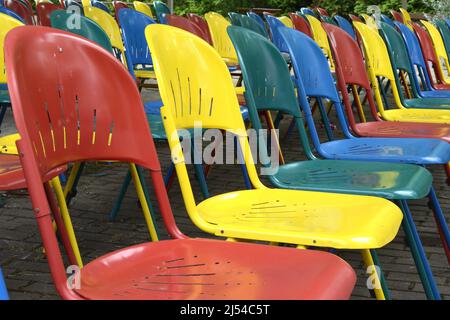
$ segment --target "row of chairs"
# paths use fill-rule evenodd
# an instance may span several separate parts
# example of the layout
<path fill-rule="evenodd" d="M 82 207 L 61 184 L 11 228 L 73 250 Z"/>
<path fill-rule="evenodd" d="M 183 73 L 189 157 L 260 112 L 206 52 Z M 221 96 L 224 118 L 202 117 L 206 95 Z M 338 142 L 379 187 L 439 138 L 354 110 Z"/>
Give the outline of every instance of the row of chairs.
<path fill-rule="evenodd" d="M 161 65 L 168 70 L 166 74 L 162 73 L 158 76 L 158 82 L 160 86 L 162 97 L 165 102 L 166 107 L 163 108 L 163 119 L 166 111 L 168 120 L 171 117 L 170 112 L 171 114 L 170 105 L 174 103 L 169 101 L 180 99 L 181 103 L 184 103 L 183 98 L 189 95 L 170 97 L 170 92 L 167 81 L 163 82 L 166 88 L 161 87 L 161 79 L 173 78 L 174 73 L 169 71 L 174 67 L 169 65 L 168 57 L 170 56 L 168 49 L 175 50 L 175 44 L 163 39 L 170 39 L 175 38 L 178 40 L 176 45 L 186 44 L 186 51 L 182 52 L 194 52 L 201 49 L 203 55 L 198 58 L 198 64 L 201 64 L 201 59 L 212 60 L 212 64 L 208 63 L 208 68 L 217 65 L 217 72 L 213 72 L 209 71 L 210 77 L 209 81 L 212 83 L 220 83 L 219 88 L 223 90 L 223 84 L 228 82 L 227 77 L 229 78 L 230 65 L 228 66 L 226 75 L 224 74 L 222 64 L 223 66 L 223 60 L 230 62 L 231 58 L 236 57 L 234 61 L 235 63 L 239 62 L 240 67 L 242 68 L 244 81 L 246 90 L 245 93 L 246 102 L 249 110 L 251 121 L 253 126 L 257 126 L 258 122 L 258 115 L 257 117 L 259 103 L 261 103 L 270 109 L 268 110 L 281 111 L 286 114 L 291 114 L 295 118 L 299 128 L 303 128 L 304 132 L 304 126 L 298 124 L 301 118 L 301 112 L 299 115 L 299 103 L 301 106 L 303 112 L 307 113 L 308 106 L 304 103 L 302 101 L 298 102 L 293 90 L 289 93 L 289 89 L 292 85 L 290 76 L 286 77 L 289 73 L 284 73 L 277 77 L 273 76 L 279 72 L 287 68 L 286 63 L 286 57 L 280 54 L 281 60 L 278 57 L 268 44 L 268 40 L 263 40 L 258 38 L 254 38 L 254 34 L 250 32 L 245 32 L 240 28 L 236 27 L 237 38 L 242 37 L 248 37 L 247 41 L 242 41 L 243 51 L 248 48 L 244 46 L 249 41 L 254 44 L 260 44 L 254 47 L 261 49 L 263 53 L 269 50 L 271 60 L 270 58 L 265 65 L 263 62 L 263 66 L 267 65 L 268 69 L 266 70 L 262 69 L 262 73 L 266 72 L 268 74 L 277 79 L 279 83 L 271 84 L 266 83 L 260 84 L 256 84 L 254 87 L 253 92 L 248 91 L 252 86 L 249 84 L 250 80 L 246 79 L 246 72 L 248 77 L 251 77 L 251 74 L 258 74 L 261 70 L 258 71 L 260 65 L 252 66 L 245 63 L 245 61 L 252 61 L 249 59 L 247 60 L 240 56 L 240 60 L 235 50 L 236 56 L 223 56 L 219 63 L 214 55 L 217 55 L 213 49 L 208 46 L 205 47 L 203 43 L 198 41 L 196 37 L 191 38 L 188 34 L 180 32 L 172 28 L 154 24 L 149 24 L 153 27 L 148 27 L 147 30 L 155 29 L 151 36 L 155 37 L 153 42 L 149 40 L 149 43 L 151 48 L 152 56 L 161 58 Z M 283 235 L 281 236 L 282 231 L 287 232 L 282 227 L 280 231 L 280 235 L 277 235 L 277 232 L 268 232 L 263 225 L 254 226 L 248 230 L 242 230 L 242 222 L 239 224 L 229 224 L 231 223 L 228 219 L 222 221 L 221 217 L 226 218 L 229 214 L 230 206 L 225 205 L 228 197 L 214 197 L 201 203 L 197 206 L 195 205 L 195 201 L 187 201 L 188 211 L 196 224 L 202 229 L 222 236 L 247 239 L 271 241 L 277 241 L 285 243 L 291 243 L 299 245 L 322 246 L 333 246 L 338 248 L 342 248 L 343 243 L 339 244 L 336 242 L 339 238 L 330 238 L 330 234 L 325 233 L 322 237 L 325 239 L 320 240 L 302 237 L 298 238 L 298 236 L 290 235 L 291 236 Z M 272 190 L 269 192 L 273 195 L 267 198 L 267 194 L 258 179 L 255 170 L 247 164 L 248 173 L 253 186 L 261 190 L 255 190 L 244 197 L 240 194 L 236 194 L 237 200 L 234 200 L 238 203 L 243 201 L 242 205 L 251 201 L 253 196 L 259 199 L 273 199 L 275 196 L 279 198 L 278 201 L 284 200 L 288 204 L 296 206 L 295 197 L 300 196 L 300 193 L 293 193 L 280 190 L 276 193 Z M 233 111 L 233 115 L 229 115 L 230 111 L 228 110 L 219 110 L 213 117 L 210 113 L 209 117 L 212 119 L 202 119 L 204 123 L 210 123 L 211 127 L 224 126 L 223 129 L 233 128 L 236 132 L 240 129 L 239 120 L 242 122 L 242 114 L 241 109 L 238 108 L 239 112 L 239 117 Z M 398 229 L 399 218 L 398 211 L 395 215 L 394 207 L 391 208 L 389 214 L 385 203 L 380 202 L 380 206 L 385 208 L 387 221 L 391 221 L 392 230 L 384 235 L 380 233 L 372 235 L 374 239 L 379 237 L 384 238 L 384 242 L 391 241 L 386 238 L 392 238 L 392 233 L 396 234 L 396 224 Z M 230 98 L 236 96 L 236 89 L 232 87 L 232 91 L 233 95 L 231 95 L 228 87 L 227 91 L 220 94 L 219 89 L 207 87 L 208 79 L 198 82 L 202 84 L 201 88 L 205 86 L 206 93 L 210 90 L 215 94 L 211 94 L 215 101 L 230 101 L 230 105 L 236 104 L 234 100 L 237 98 Z M 428 190 L 430 190 L 431 180 L 429 173 L 422 169 L 418 169 L 418 167 L 410 166 L 408 169 L 414 170 L 408 173 L 416 172 L 411 176 L 416 176 L 423 184 L 424 190 L 417 192 L 423 195 L 422 197 L 426 195 Z M 201 71 L 205 74 L 208 74 L 207 70 L 194 71 L 189 68 L 189 59 L 193 59 L 194 54 L 187 56 L 188 59 L 184 60 L 178 56 L 174 64 L 179 70 L 183 70 L 190 69 L 185 73 L 191 75 L 193 80 L 195 75 L 200 75 Z M 339 199 L 332 198 L 336 208 L 342 208 L 346 201 L 351 201 L 348 203 L 354 205 L 355 201 L 359 198 L 359 201 L 365 198 L 366 204 L 376 200 L 371 198 L 347 196 L 333 196 Z M 187 199 L 191 199 L 189 188 L 190 187 L 189 180 L 183 179 L 186 178 L 183 171 L 183 163 L 176 162 L 177 173 L 178 173 L 183 190 L 183 194 Z M 276 97 L 272 97 L 274 101 L 266 102 L 268 101 L 260 101 L 261 97 L 261 93 L 257 93 L 261 88 L 277 88 L 273 92 L 281 93 L 285 93 L 287 94 L 277 94 Z M 344 193 L 366 194 L 367 190 L 359 190 L 358 192 L 345 190 L 335 191 L 327 189 L 323 191 L 323 187 L 318 186 L 314 186 L 314 182 L 317 182 L 316 178 L 310 181 L 311 177 L 303 177 L 309 180 L 310 185 L 312 185 L 311 190 Z M 417 234 L 412 229 L 406 229 L 411 231 L 410 233 L 413 245 L 417 251 L 416 261 L 423 259 L 423 252 L 421 252 L 421 248 L 420 241 L 417 240 Z M 188 119 L 176 119 L 175 123 L 180 126 L 187 126 L 187 128 L 193 119 L 188 117 Z M 206 16 L 207 25 L 210 29 L 213 45 L 216 42 L 212 30 L 213 23 Z M 370 260 L 373 259 L 374 253 L 367 250 L 363 250 L 366 260 Z M 424 279 L 424 287 L 427 283 L 432 282 L 425 266 Z M 345 166 L 344 161 L 340 160 L 333 164 L 337 166 L 342 165 L 342 169 L 341 174 L 343 174 L 349 169 L 345 170 Z M 358 222 L 354 220 L 354 224 L 347 225 L 349 229 L 345 230 L 345 225 L 341 232 L 353 230 Z M 176 139 L 170 139 L 169 143 L 174 149 L 179 141 Z M 300 80 L 306 78 L 299 76 L 296 80 L 297 90 L 299 90 L 301 84 Z M 282 188 L 296 189 L 294 185 L 293 187 L 291 182 L 285 184 Z M 248 147 L 242 139 L 239 139 L 243 149 L 245 151 Z M 315 163 L 314 166 L 317 166 L 319 162 L 327 162 L 324 160 L 320 161 L 307 161 L 304 163 Z M 447 146 L 446 144 L 435 142 L 444 151 Z M 383 297 L 385 290 L 376 291 L 378 297 Z M 214 219 L 218 219 L 216 226 L 212 227 L 211 223 L 206 222 L 214 221 Z M 292 170 L 285 171 L 286 177 L 292 176 Z M 380 242 L 375 241 L 375 243 L 367 244 L 368 246 L 376 244 L 375 247 L 381 246 Z M 227 26 L 224 30 L 231 34 L 232 27 Z M 285 109 L 281 110 L 276 108 L 277 105 L 285 105 Z M 312 203 L 308 204 L 303 204 L 307 207 L 313 206 L 314 200 L 311 199 Z M 253 107 L 249 101 L 252 93 L 253 95 Z M 281 84 L 287 84 L 287 93 L 282 90 L 285 86 Z M 403 165 L 399 166 L 399 170 L 407 168 L 408 166 Z M 294 54 L 290 51 L 290 59 L 294 62 L 293 58 Z M 241 47 L 234 42 L 234 46 L 237 50 Z M 278 100 L 280 96 L 284 99 L 291 99 L 287 101 Z M 245 213 L 244 211 L 243 216 L 240 220 L 248 221 L 245 217 L 244 219 Z M 315 50 L 311 43 L 305 42 L 311 46 L 311 50 Z M 247 65 L 249 69 L 246 71 L 243 67 L 243 65 Z M 334 104 L 339 104 L 338 99 L 333 100 Z M 210 212 L 215 212 L 215 216 L 209 216 Z M 262 76 L 256 79 L 264 79 L 268 77 Z M 211 14 L 209 18 L 217 16 L 218 15 Z M 284 69 L 280 63 L 282 60 L 284 64 Z M 253 57 L 254 62 L 259 60 L 253 56 Z M 304 87 L 305 95 L 309 94 Z M 324 167 L 330 166 L 330 162 L 329 164 L 324 164 Z M 334 220 L 331 216 L 329 223 L 330 223 Z M 198 97 L 191 97 L 195 100 L 198 100 Z M 336 109 L 342 108 L 342 106 L 336 106 Z M 224 124 L 225 120 L 230 122 L 228 124 Z M 325 171 L 325 177 L 330 174 Z M 350 213 L 350 211 L 343 211 L 344 216 L 346 212 Z M 336 146 L 337 149 L 341 149 L 342 145 L 338 147 Z M 325 147 L 324 154 L 328 153 Z M 445 161 L 448 161 L 448 150 L 447 153 L 447 157 Z M 159 45 L 152 45 L 152 43 L 158 43 Z M 284 220 L 289 219 L 288 217 L 283 217 Z M 168 131 L 166 123 L 163 124 L 166 126 L 166 131 Z M 342 116 L 340 120 L 346 120 Z M 296 173 L 301 172 L 297 168 Z M 310 235 L 314 238 L 318 235 Z M 285 102 L 281 104 L 274 102 Z M 114 159 L 111 157 L 107 157 L 107 159 Z M 253 210 L 260 210 L 257 208 L 253 208 Z M 274 65 L 280 68 L 273 68 Z M 177 234 L 172 232 L 172 236 Z M 180 80 L 177 81 L 181 86 Z M 249 72 L 248 70 L 253 70 L 253 72 Z M 188 88 L 184 88 L 184 90 L 189 90 Z M 300 188 L 304 190 L 309 188 Z M 199 209 L 194 210 L 196 206 Z M 369 231 L 367 228 L 363 231 Z M 229 41 L 233 40 L 232 36 Z M 310 118 L 308 115 L 307 122 Z M 293 182 L 299 183 L 298 180 Z M 376 210 L 371 213 L 375 214 Z M 340 241 L 345 242 L 342 238 Z M 284 30 L 279 32 L 282 34 Z M 325 97 L 330 98 L 326 94 Z M 322 152 L 320 156 L 324 156 Z M 364 171 L 360 173 L 364 175 Z M 276 176 L 273 180 L 277 180 Z M 227 203 L 233 204 L 233 202 L 229 202 Z M 410 219 L 408 223 L 412 223 Z M 410 224 L 408 228 L 412 228 Z M 347 246 L 349 240 L 347 238 Z M 406 217 L 409 217 L 406 212 Z M 238 50 L 242 55 L 244 54 Z M 445 151 L 443 154 L 445 158 Z M 289 78 L 288 82 L 285 81 Z M 176 230 L 177 229 L 172 229 L 172 231 Z M 258 230 L 257 234 L 254 233 Z M 299 36 L 296 33 L 295 36 Z M 175 60 L 173 56 L 171 58 Z M 222 77 L 218 76 L 222 74 Z M 194 93 L 195 91 L 189 91 Z M 251 116 L 253 111 L 253 117 Z M 310 130 L 312 126 L 309 126 Z M 314 136 L 312 132 L 310 134 Z M 353 186 L 347 186 L 348 188 Z M 386 195 L 382 196 L 386 198 Z M 408 211 L 405 208 L 404 211 Z M 262 236 L 261 233 L 265 233 Z M 266 95 L 264 98 L 267 99 Z M 303 143 L 305 144 L 304 138 Z M 324 147 L 320 148 L 323 150 Z M 229 82 L 231 85 L 231 80 Z M 303 96 L 299 94 L 298 96 Z M 176 106 L 171 106 L 176 108 Z M 253 228 L 258 228 L 254 230 Z M 321 194 L 319 195 L 326 196 Z M 148 34 L 150 34 L 149 30 Z M 163 57 L 167 56 L 167 58 Z M 292 95 L 293 91 L 294 95 Z M 422 257 L 418 256 L 422 255 Z M 424 261 L 422 261 L 423 265 Z"/>

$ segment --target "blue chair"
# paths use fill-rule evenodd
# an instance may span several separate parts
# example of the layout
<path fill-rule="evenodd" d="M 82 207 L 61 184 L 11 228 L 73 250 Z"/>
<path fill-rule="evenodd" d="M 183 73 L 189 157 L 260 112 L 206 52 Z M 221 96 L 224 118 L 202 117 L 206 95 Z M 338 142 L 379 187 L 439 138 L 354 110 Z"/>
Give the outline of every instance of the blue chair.
<path fill-rule="evenodd" d="M 356 34 L 353 28 L 353 27 L 349 21 L 343 17 L 338 15 L 335 15 L 334 18 L 336 21 L 339 27 L 348 33 L 352 38 L 356 40 Z"/>
<path fill-rule="evenodd" d="M 0 269 L 0 300 L 9 300 L 8 291 L 7 293 L 6 285 L 4 281 L 4 280 L 1 268 Z"/>
<path fill-rule="evenodd" d="M 154 1 L 153 4 L 153 6 L 158 22 L 162 24 L 168 24 L 167 20 L 164 15 L 168 15 L 172 13 L 171 12 L 169 8 L 164 2 L 160 1 Z"/>
<path fill-rule="evenodd" d="M 247 16 L 251 18 L 257 22 L 258 22 L 261 27 L 265 30 L 267 30 L 265 23 L 261 16 L 251 11 L 249 11 L 248 13 L 247 11 Z"/>
<path fill-rule="evenodd" d="M 394 23 L 395 22 L 386 15 L 385 14 L 381 14 L 381 21 L 382 21 L 388 24 L 393 27 L 395 27 Z"/>
<path fill-rule="evenodd" d="M 288 53 L 289 51 L 279 32 L 280 27 L 281 28 L 285 28 L 286 26 L 277 18 L 269 14 L 264 14 L 264 17 L 268 24 L 271 36 L 272 43 L 278 48 L 280 52 L 284 53 Z"/>
<path fill-rule="evenodd" d="M 106 12 L 110 14 L 111 14 L 111 11 L 109 9 L 103 2 L 95 0 L 92 0 L 91 3 L 92 6 L 101 9 Z"/>
<path fill-rule="evenodd" d="M 315 17 L 317 17 L 315 13 L 312 9 L 303 7 L 303 8 L 300 9 L 301 13 L 305 15 L 311 15 Z"/>
<path fill-rule="evenodd" d="M 21 17 L 15 12 L 7 8 L 2 5 L 0 7 L 0 13 L 3 13 L 12 17 L 18 20 L 24 24 L 25 24 L 25 22 L 23 18 Z"/>
<path fill-rule="evenodd" d="M 418 39 L 414 32 L 405 25 L 399 22 L 393 22 L 402 37 L 407 50 L 411 65 L 412 70 L 417 70 L 417 72 L 412 72 L 412 80 L 417 90 L 419 96 L 425 98 L 450 98 L 450 90 L 435 90 L 432 85 L 428 74 L 426 65 Z"/>

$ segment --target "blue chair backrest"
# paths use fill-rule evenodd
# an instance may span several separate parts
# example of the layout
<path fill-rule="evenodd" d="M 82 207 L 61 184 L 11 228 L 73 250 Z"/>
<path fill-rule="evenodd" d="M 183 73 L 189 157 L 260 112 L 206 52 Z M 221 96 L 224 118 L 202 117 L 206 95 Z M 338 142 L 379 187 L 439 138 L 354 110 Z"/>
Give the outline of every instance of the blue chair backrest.
<path fill-rule="evenodd" d="M 110 14 L 111 14 L 111 12 L 107 6 L 103 3 L 100 1 L 94 0 L 90 2 L 93 7 L 96 7 Z"/>
<path fill-rule="evenodd" d="M 12 17 L 16 19 L 25 24 L 25 22 L 22 17 L 21 17 L 15 12 L 5 7 L 1 6 L 0 7 L 0 12 Z"/>
<path fill-rule="evenodd" d="M 421 78 L 425 81 L 424 86 L 427 91 L 432 89 L 431 82 L 428 74 L 425 60 L 424 60 L 420 44 L 417 37 L 414 32 L 402 23 L 395 21 L 394 24 L 402 36 L 407 48 L 412 65 L 414 71 L 416 66 L 421 74 Z M 414 76 L 417 87 L 419 85 L 416 78 Z"/>
<path fill-rule="evenodd" d="M 258 22 L 263 29 L 266 30 L 266 26 L 262 17 L 259 15 L 251 11 L 246 14 L 251 18 Z"/>
<path fill-rule="evenodd" d="M 311 15 L 316 17 L 316 15 L 312 9 L 306 8 L 304 7 L 300 9 L 301 13 L 305 15 Z"/>
<path fill-rule="evenodd" d="M 0 270 L 0 300 L 8 300 L 9 298 L 8 293 L 6 289 L 6 285 L 4 281 L 3 275 L 1 269 Z"/>
<path fill-rule="evenodd" d="M 125 8 L 120 10 L 118 16 L 120 25 L 122 29 L 122 35 L 124 43 L 125 51 L 129 72 L 134 76 L 134 66 L 139 65 L 153 65 L 152 60 L 144 32 L 147 26 L 156 22 L 146 15 L 133 9 Z"/>
<path fill-rule="evenodd" d="M 338 26 L 349 34 L 352 38 L 356 40 L 356 34 L 351 23 L 348 20 L 341 16 L 337 15 L 333 17 L 334 18 L 338 24 Z"/>
<path fill-rule="evenodd" d="M 391 19 L 387 16 L 383 14 L 381 14 L 381 20 L 386 23 L 390 25 L 390 26 L 395 28 L 395 26 L 393 20 Z"/>
<path fill-rule="evenodd" d="M 156 14 L 156 18 L 157 18 L 159 23 L 164 24 L 168 24 L 167 20 L 165 16 L 169 14 L 171 14 L 170 8 L 163 2 L 159 1 L 154 1 L 153 4 L 154 10 Z"/>
<path fill-rule="evenodd" d="M 289 52 L 289 51 L 285 43 L 281 37 L 280 31 L 278 30 L 283 28 L 287 28 L 279 19 L 271 15 L 267 14 L 264 15 L 264 16 L 268 24 L 272 38 L 273 45 L 274 44 L 281 52 L 285 52 L 285 53 Z"/>

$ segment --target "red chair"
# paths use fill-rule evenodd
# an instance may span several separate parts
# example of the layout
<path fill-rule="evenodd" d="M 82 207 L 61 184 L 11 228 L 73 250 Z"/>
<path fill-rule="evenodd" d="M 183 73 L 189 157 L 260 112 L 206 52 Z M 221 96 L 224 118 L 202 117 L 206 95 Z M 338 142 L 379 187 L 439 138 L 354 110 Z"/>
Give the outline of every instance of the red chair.
<path fill-rule="evenodd" d="M 167 23 L 172 26 L 177 27 L 184 30 L 196 35 L 201 38 L 207 41 L 204 36 L 204 32 L 195 24 L 187 18 L 175 15 L 166 15 Z"/>
<path fill-rule="evenodd" d="M 349 14 L 349 16 L 352 21 L 363 22 L 358 16 L 351 14 Z"/>
<path fill-rule="evenodd" d="M 33 17 L 33 11 L 30 11 L 29 7 L 24 3 L 21 2 L 17 0 L 5 0 L 4 2 L 4 6 L 9 9 L 13 11 L 23 18 L 23 19 L 27 25 L 32 25 L 34 24 Z"/>
<path fill-rule="evenodd" d="M 400 23 L 404 23 L 404 20 L 402 14 L 394 10 L 390 10 L 390 12 L 394 20 L 400 22 Z"/>
<path fill-rule="evenodd" d="M 52 12 L 56 10 L 60 10 L 64 9 L 60 4 L 56 4 L 44 2 L 41 2 L 36 5 L 36 10 L 38 23 L 39 25 L 51 27 L 50 17 Z"/>
<path fill-rule="evenodd" d="M 128 8 L 128 6 L 125 2 L 119 1 L 113 1 L 114 13 L 115 18 L 118 24 L 119 22 L 118 17 L 118 13 L 120 10 L 121 9 Z"/>
<path fill-rule="evenodd" d="M 307 35 L 312 38 L 313 38 L 313 36 L 311 28 L 309 24 L 304 18 L 300 16 L 295 13 L 289 13 L 289 17 L 290 17 L 293 23 L 295 29 Z"/>
<path fill-rule="evenodd" d="M 16 124 L 22 139 L 17 142 L 33 206 L 53 279 L 59 294 L 66 299 L 320 299 L 345 299 L 349 297 L 355 283 L 355 273 L 347 263 L 332 254 L 325 252 L 201 239 L 188 239 L 176 226 L 167 195 L 156 151 L 145 115 L 141 97 L 133 79 L 120 62 L 97 45 L 81 37 L 45 27 L 18 28 L 10 32 L 5 43 L 5 58 L 9 79 L 9 85 Z M 149 170 L 160 210 L 169 234 L 177 239 L 136 245 L 101 256 L 88 263 L 76 275 L 80 285 L 70 288 L 67 284 L 66 270 L 53 228 L 51 216 L 59 209 L 51 199 L 51 190 L 42 178 L 51 169 L 72 161 L 113 160 L 135 163 Z M 128 152 L 122 152 L 125 145 Z M 124 113 L 124 104 L 128 109 Z"/>
<path fill-rule="evenodd" d="M 330 16 L 326 9 L 318 7 L 316 9 L 321 16 L 323 16 L 330 17 Z"/>
<path fill-rule="evenodd" d="M 433 45 L 432 40 L 430 36 L 426 30 L 418 24 L 413 21 L 411 24 L 419 41 L 427 69 L 431 84 L 435 89 L 440 90 L 450 90 L 450 84 L 445 83 L 442 75 L 439 69 L 439 61 L 436 55 Z"/>
<path fill-rule="evenodd" d="M 421 138 L 435 138 L 450 142 L 450 126 L 443 124 L 421 123 L 399 122 L 384 121 L 379 117 L 374 99 L 373 94 L 364 63 L 362 53 L 354 39 L 347 33 L 338 27 L 324 22 L 323 26 L 328 36 L 336 65 L 336 74 L 338 81 L 338 88 L 341 92 L 346 111 L 348 121 L 353 132 L 362 137 L 394 137 L 398 138 L 402 137 Z M 359 87 L 365 91 L 371 114 L 375 121 L 367 121 L 366 115 L 359 113 L 360 122 L 356 120 L 355 112 L 349 97 L 349 93 L 353 95 L 354 101 L 361 106 L 356 109 L 363 113 L 363 108 L 358 93 Z"/>
<path fill-rule="evenodd" d="M 211 45 L 213 45 L 212 39 L 208 24 L 207 23 L 204 18 L 198 15 L 191 13 L 187 15 L 188 19 L 196 25 L 201 29 L 203 33 L 203 37 L 202 38 Z"/>

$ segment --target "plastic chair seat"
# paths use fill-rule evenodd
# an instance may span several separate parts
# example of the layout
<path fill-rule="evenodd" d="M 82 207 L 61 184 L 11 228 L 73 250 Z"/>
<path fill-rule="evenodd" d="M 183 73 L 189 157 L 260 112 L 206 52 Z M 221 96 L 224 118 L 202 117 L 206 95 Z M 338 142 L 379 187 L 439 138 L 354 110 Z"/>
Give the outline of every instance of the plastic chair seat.
<path fill-rule="evenodd" d="M 420 96 L 424 98 L 450 98 L 450 90 L 435 90 L 433 91 L 422 91 L 420 92 Z"/>
<path fill-rule="evenodd" d="M 390 242 L 396 235 L 402 219 L 401 211 L 392 203 L 384 199 L 372 197 L 304 191 L 266 188 L 233 192 L 209 198 L 198 204 L 197 209 L 202 219 L 215 229 L 216 235 L 241 239 L 249 239 L 287 243 L 343 249 L 379 248 Z"/>
<path fill-rule="evenodd" d="M 450 142 L 450 126 L 444 124 L 426 123 L 416 124 L 418 123 L 384 121 L 358 123 L 355 125 L 358 136 L 369 137 L 382 137 L 415 138 L 430 138 L 439 139 Z"/>
<path fill-rule="evenodd" d="M 389 110 L 385 110 L 383 116 L 384 120 L 393 121 L 414 122 L 418 122 L 422 123 L 424 122 L 433 123 L 450 124 L 450 112 L 446 110 L 415 109 L 393 109 Z"/>
<path fill-rule="evenodd" d="M 433 87 L 437 90 L 450 90 L 450 84 L 433 84 Z"/>
<path fill-rule="evenodd" d="M 10 103 L 10 98 L 8 90 L 2 89 L 0 89 L 0 103 L 3 104 L 10 104 L 11 102 Z"/>
<path fill-rule="evenodd" d="M 143 69 L 136 69 L 135 68 L 134 73 L 136 77 L 136 78 L 147 79 L 156 79 L 156 76 L 154 71 L 153 70 Z"/>
<path fill-rule="evenodd" d="M 231 243 L 224 241 L 201 239 L 183 239 L 141 244 L 117 251 L 96 259 L 85 266 L 81 271 L 81 287 L 75 291 L 83 298 L 104 300 L 115 299 L 189 300 L 235 299 L 242 300 L 284 299 L 288 300 L 301 299 L 348 299 L 351 293 L 357 277 L 351 267 L 340 258 L 325 252 L 309 250 L 300 250 L 243 243 Z M 285 268 L 282 273 L 278 272 L 281 263 Z"/>
<path fill-rule="evenodd" d="M 442 98 L 419 98 L 415 99 L 405 99 L 404 102 L 405 107 L 409 108 L 426 109 L 448 110 L 450 110 L 450 99 Z"/>
<path fill-rule="evenodd" d="M 304 161 L 292 163 L 280 166 L 278 171 L 274 178 L 276 180 L 275 184 L 280 187 L 292 189 L 327 192 L 355 194 L 373 196 L 396 200 L 419 199 L 426 197 L 429 193 L 432 182 L 432 176 L 427 170 L 422 167 L 414 165 L 373 162 L 368 165 L 367 162 L 334 160 L 319 160 L 315 161 Z"/>
<path fill-rule="evenodd" d="M 443 141 L 435 139 L 422 139 L 418 138 L 414 139 L 380 138 L 358 138 L 354 139 L 339 140 L 323 143 L 321 146 L 323 153 L 326 153 L 326 158 L 350 160 L 380 161 L 385 162 L 397 162 L 417 164 L 423 165 L 428 164 L 444 164 L 450 161 L 450 148 L 449 144 Z"/>

